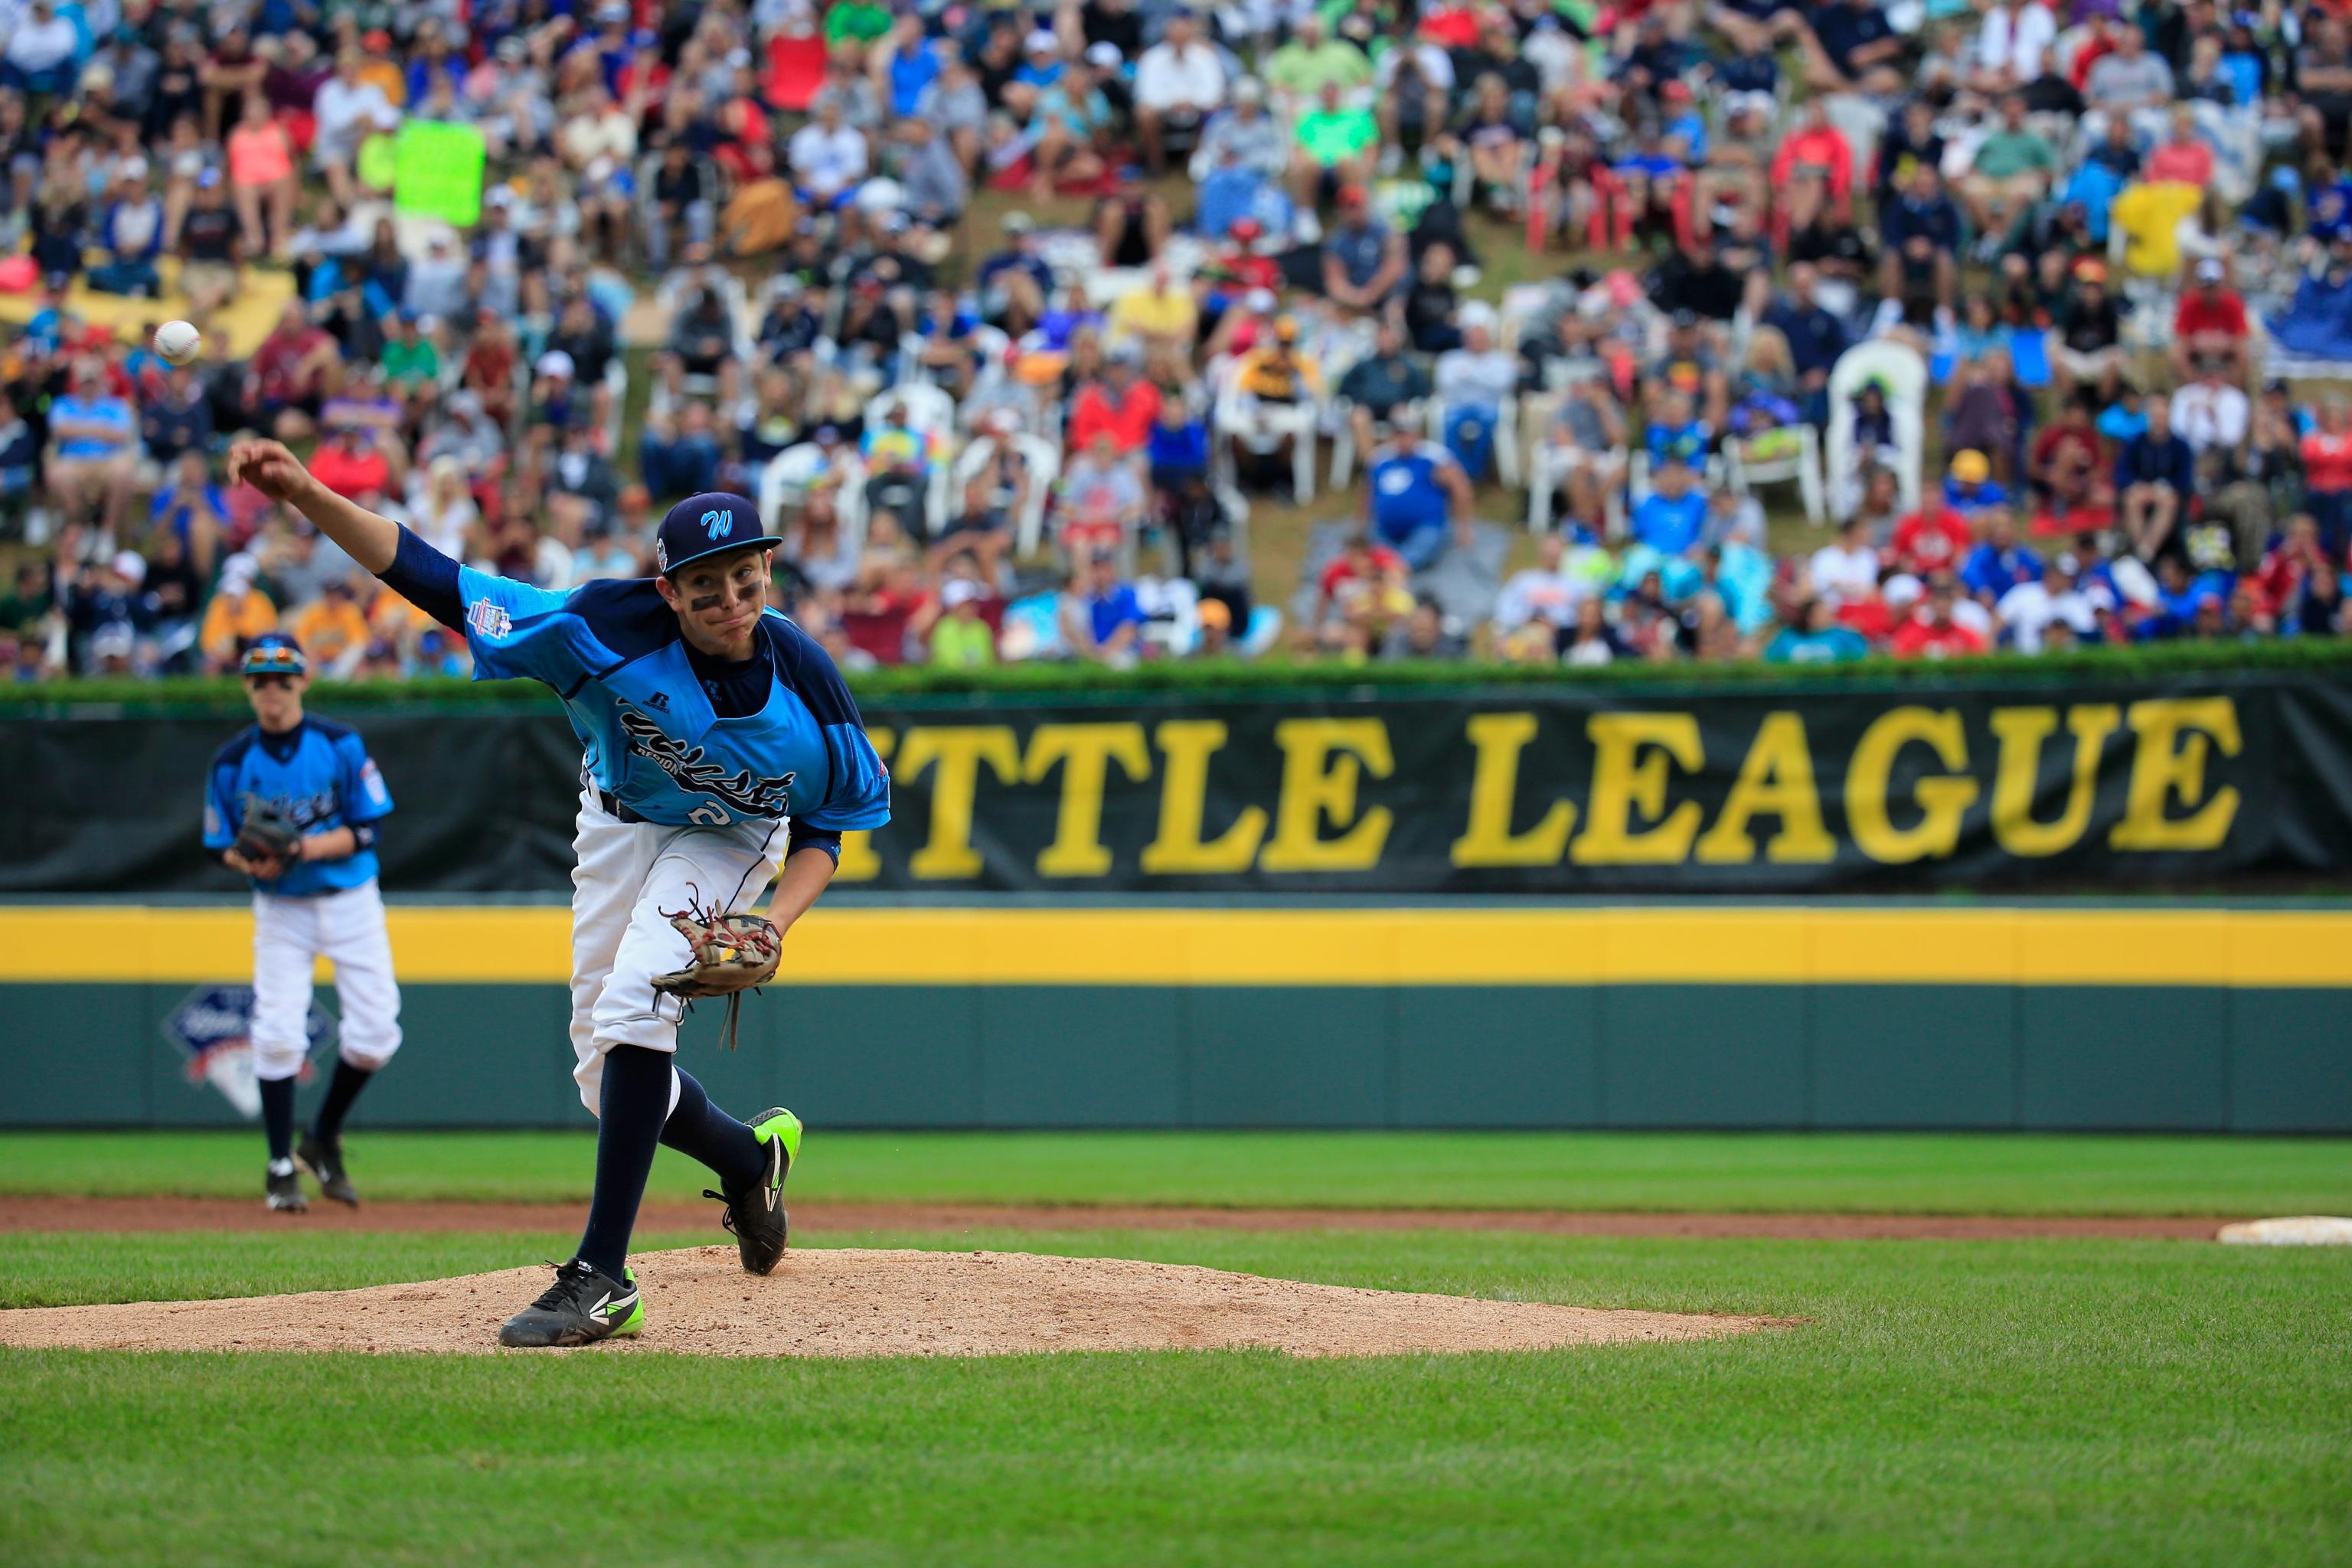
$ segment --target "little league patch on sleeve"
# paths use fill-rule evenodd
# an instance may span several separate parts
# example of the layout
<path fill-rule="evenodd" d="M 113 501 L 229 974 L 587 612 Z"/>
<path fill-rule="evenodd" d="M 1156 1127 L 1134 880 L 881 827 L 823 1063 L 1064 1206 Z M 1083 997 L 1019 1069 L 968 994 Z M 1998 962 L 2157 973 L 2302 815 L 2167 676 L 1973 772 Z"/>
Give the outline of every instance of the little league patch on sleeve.
<path fill-rule="evenodd" d="M 510 633 L 512 625 L 510 616 L 505 608 L 488 598 L 474 601 L 467 610 L 467 622 L 478 635 L 490 639 L 503 638 Z"/>
<path fill-rule="evenodd" d="M 362 791 L 369 803 L 381 806 L 387 802 L 387 792 L 376 764 L 371 757 L 364 764 L 361 773 Z"/>

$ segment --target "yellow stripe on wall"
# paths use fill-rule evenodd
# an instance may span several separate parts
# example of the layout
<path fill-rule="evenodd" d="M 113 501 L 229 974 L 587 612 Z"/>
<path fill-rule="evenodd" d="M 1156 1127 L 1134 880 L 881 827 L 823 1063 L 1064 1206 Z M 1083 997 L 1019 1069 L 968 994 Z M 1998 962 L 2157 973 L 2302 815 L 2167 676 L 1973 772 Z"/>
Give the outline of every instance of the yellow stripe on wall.
<path fill-rule="evenodd" d="M 787 971 L 836 984 L 2029 984 L 2341 987 L 2351 984 L 2352 911 L 1791 907 L 1395 910 L 819 909 L 789 936 Z M 250 976 L 251 916 L 246 909 L 0 908 L 0 982 L 233 982 Z M 404 983 L 562 983 L 569 978 L 569 910 L 560 907 L 467 908 L 394 907 L 388 916 L 398 972 Z"/>

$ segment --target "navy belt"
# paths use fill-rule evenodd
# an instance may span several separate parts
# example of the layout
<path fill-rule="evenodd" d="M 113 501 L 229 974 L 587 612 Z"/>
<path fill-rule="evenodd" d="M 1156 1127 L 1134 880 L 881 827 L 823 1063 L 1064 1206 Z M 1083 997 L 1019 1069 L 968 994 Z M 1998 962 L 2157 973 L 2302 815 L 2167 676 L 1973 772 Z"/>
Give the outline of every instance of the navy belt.
<path fill-rule="evenodd" d="M 601 808 L 609 815 L 625 823 L 642 824 L 648 820 L 609 792 L 595 784 L 583 771 L 583 783 Z"/>

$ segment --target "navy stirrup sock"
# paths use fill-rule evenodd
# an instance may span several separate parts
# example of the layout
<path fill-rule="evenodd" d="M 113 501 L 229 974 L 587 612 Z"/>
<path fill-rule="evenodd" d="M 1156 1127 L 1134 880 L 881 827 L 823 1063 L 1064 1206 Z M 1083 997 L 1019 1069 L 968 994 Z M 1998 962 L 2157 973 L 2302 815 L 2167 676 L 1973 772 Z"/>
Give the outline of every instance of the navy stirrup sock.
<path fill-rule="evenodd" d="M 767 1169 L 766 1151 L 750 1127 L 713 1105 L 700 1084 L 690 1075 L 678 1068 L 680 1097 L 662 1132 L 660 1142 L 708 1165 L 729 1189 L 740 1189 L 760 1180 Z"/>
<path fill-rule="evenodd" d="M 374 1069 L 361 1068 L 340 1057 L 327 1093 L 313 1123 L 313 1135 L 321 1142 L 331 1142 L 339 1137 L 345 1119 L 354 1100 L 371 1079 Z"/>
<path fill-rule="evenodd" d="M 292 1160 L 297 1079 L 290 1076 L 280 1079 L 259 1079 L 257 1083 L 269 1159 L 273 1166 Z"/>
<path fill-rule="evenodd" d="M 672 1068 L 671 1054 L 639 1047 L 615 1046 L 604 1054 L 595 1180 L 588 1220 L 577 1256 L 615 1280 L 624 1279 L 628 1244 L 668 1110 Z"/>

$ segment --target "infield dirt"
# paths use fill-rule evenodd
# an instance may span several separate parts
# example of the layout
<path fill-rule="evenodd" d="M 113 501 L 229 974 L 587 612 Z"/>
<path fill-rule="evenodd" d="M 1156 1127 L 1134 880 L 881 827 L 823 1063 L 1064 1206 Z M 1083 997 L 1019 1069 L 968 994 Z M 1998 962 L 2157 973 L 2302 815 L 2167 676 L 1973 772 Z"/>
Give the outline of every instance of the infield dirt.
<path fill-rule="evenodd" d="M 633 1350 L 731 1356 L 909 1356 L 1263 1347 L 1307 1357 L 1549 1349 L 1580 1344 L 1704 1340 L 1786 1325 L 1786 1321 L 1755 1317 L 1615 1310 L 1327 1286 L 1163 1263 L 1002 1253 L 829 1248 L 796 1250 L 767 1279 L 745 1276 L 731 1246 L 641 1254 L 633 1263 L 647 1302 L 645 1337 L 594 1347 L 599 1353 Z M 528 1302 L 547 1281 L 544 1268 L 519 1268 L 428 1282 L 257 1298 L 37 1309 L 0 1312 L 0 1345 L 130 1350 L 493 1352 L 499 1321 Z"/>

